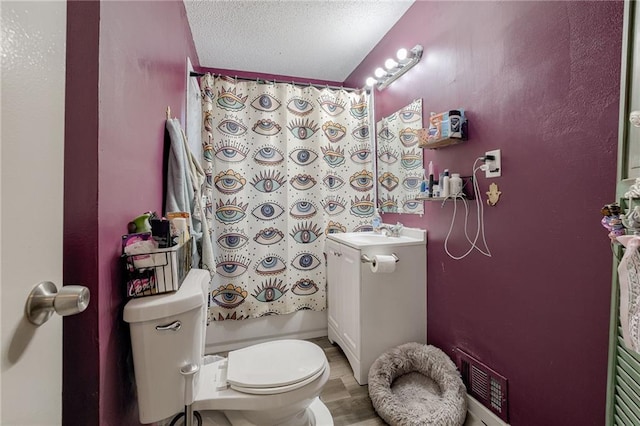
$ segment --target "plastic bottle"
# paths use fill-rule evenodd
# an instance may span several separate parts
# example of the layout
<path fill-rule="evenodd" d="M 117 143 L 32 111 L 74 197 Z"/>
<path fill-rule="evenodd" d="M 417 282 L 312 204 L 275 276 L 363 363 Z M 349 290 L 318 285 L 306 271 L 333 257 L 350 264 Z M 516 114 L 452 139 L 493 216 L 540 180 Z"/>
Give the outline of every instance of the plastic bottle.
<path fill-rule="evenodd" d="M 461 196 L 462 194 L 462 179 L 461 179 L 459 174 L 458 173 L 454 173 L 451 177 L 449 182 L 450 186 L 450 195 L 455 197 L 456 196 Z"/>
<path fill-rule="evenodd" d="M 382 220 L 379 214 L 377 208 L 374 212 L 374 215 L 372 219 L 372 226 L 373 230 L 375 230 L 379 228 L 382 222 Z"/>
<path fill-rule="evenodd" d="M 427 191 L 429 197 L 433 197 L 434 177 L 434 168 L 433 163 L 431 160 L 428 165 L 428 187 Z"/>
<path fill-rule="evenodd" d="M 444 198 L 448 197 L 450 193 L 450 182 L 449 171 L 445 170 L 443 175 L 442 182 L 440 185 L 440 196 Z"/>

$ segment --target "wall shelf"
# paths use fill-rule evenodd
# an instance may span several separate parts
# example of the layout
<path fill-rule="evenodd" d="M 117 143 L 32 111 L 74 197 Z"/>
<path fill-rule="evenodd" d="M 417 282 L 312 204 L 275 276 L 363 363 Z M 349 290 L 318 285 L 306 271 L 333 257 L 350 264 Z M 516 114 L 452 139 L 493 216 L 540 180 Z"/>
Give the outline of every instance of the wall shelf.
<path fill-rule="evenodd" d="M 459 199 L 474 200 L 475 199 L 475 195 L 472 176 L 461 176 L 462 182 L 462 195 L 455 197 Z M 454 197 L 423 197 L 419 195 L 414 199 L 417 201 L 435 201 L 454 200 Z M 434 181 L 434 183 L 438 184 L 438 181 Z"/>
<path fill-rule="evenodd" d="M 419 196 L 414 199 L 417 201 L 438 201 L 453 200 L 454 198 L 465 199 L 470 199 L 464 196 L 450 197 L 421 197 Z"/>
<path fill-rule="evenodd" d="M 438 114 L 432 113 L 429 122 L 429 128 L 418 129 L 418 135 L 419 141 L 418 146 L 422 148 L 435 149 L 458 144 L 467 140 L 468 128 L 468 121 L 462 108 L 457 110 L 452 110 Z"/>
<path fill-rule="evenodd" d="M 418 146 L 422 148 L 431 149 L 435 149 L 453 145 L 461 143 L 467 140 L 466 138 L 448 138 L 431 141 L 427 140 L 428 134 L 428 129 L 421 129 L 418 131 L 419 141 Z"/>

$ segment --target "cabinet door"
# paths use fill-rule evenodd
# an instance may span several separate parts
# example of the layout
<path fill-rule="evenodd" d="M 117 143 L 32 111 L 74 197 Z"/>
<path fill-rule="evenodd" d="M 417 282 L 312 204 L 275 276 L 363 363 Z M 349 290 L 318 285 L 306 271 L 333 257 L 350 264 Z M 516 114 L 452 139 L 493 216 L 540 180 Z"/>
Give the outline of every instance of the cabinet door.
<path fill-rule="evenodd" d="M 624 194 L 640 175 L 640 127 L 637 119 L 630 123 L 629 119 L 640 110 L 640 5 L 635 2 L 625 1 L 625 21 L 623 29 L 623 60 L 622 67 L 620 121 L 618 146 L 617 197 L 623 211 L 631 211 L 640 201 L 635 198 L 630 205 Z M 606 414 L 606 426 L 636 424 L 640 418 L 640 387 L 637 382 L 640 377 L 640 355 L 633 351 L 627 349 L 621 337 L 622 329 L 620 321 L 619 279 L 617 273 L 617 260 L 623 256 L 623 248 L 616 244 L 612 284 L 609 356 Z"/>
<path fill-rule="evenodd" d="M 345 344 L 359 360 L 360 356 L 360 255 L 360 251 L 343 245 L 341 247 L 340 265 L 341 265 L 339 280 L 341 291 L 340 295 L 342 312 L 340 316 L 342 335 Z"/>
<path fill-rule="evenodd" d="M 325 250 L 327 258 L 327 293 L 328 315 L 328 324 L 338 333 L 340 329 L 340 322 L 339 313 L 341 310 L 341 300 L 338 296 L 340 291 L 340 285 L 339 281 L 341 264 L 340 259 L 340 246 L 336 243 L 327 239 L 325 245 Z"/>

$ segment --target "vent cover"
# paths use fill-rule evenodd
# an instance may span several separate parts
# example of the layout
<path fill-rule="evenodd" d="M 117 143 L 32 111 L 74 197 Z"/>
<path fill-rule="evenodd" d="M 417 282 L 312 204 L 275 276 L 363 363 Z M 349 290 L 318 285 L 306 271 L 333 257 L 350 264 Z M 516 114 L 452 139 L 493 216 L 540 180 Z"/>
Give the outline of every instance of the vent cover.
<path fill-rule="evenodd" d="M 499 417 L 506 422 L 508 421 L 507 379 L 485 365 L 460 349 L 456 348 L 458 355 L 458 366 L 462 376 L 463 381 L 469 394 L 475 398 Z"/>

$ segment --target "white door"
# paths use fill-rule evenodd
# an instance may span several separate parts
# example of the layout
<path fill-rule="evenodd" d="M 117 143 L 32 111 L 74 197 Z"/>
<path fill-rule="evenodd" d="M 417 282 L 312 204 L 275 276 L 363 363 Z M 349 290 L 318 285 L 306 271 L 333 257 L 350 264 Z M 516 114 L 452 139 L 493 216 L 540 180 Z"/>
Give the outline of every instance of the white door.
<path fill-rule="evenodd" d="M 55 315 L 40 327 L 33 326 L 24 318 L 24 306 L 31 289 L 41 281 L 52 281 L 60 288 L 62 279 L 63 169 L 66 18 L 66 2 L 11 2 L 2 0 L 0 4 L 2 40 L 1 64 L 0 215 L 0 257 L 1 261 L 0 282 L 1 354 L 0 425 L 60 425 L 62 401 L 62 317 Z"/>

